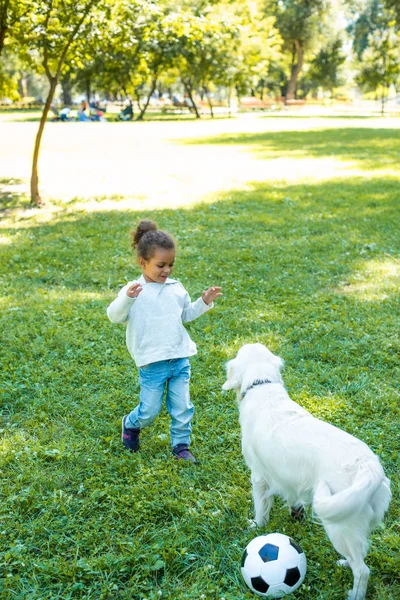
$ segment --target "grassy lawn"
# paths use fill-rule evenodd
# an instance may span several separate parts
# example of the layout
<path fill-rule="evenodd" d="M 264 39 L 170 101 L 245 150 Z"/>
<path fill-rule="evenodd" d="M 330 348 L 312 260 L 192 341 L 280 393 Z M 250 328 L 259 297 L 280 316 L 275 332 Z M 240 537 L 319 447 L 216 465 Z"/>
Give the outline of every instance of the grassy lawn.
<path fill-rule="evenodd" d="M 292 597 L 298 600 L 343 600 L 351 584 L 351 573 L 336 566 L 337 555 L 309 511 L 305 523 L 292 522 L 286 507 L 276 501 L 268 528 L 250 529 L 252 510 L 249 475 L 241 455 L 237 410 L 233 394 L 221 392 L 225 364 L 245 342 L 261 341 L 285 359 L 284 379 L 290 396 L 314 414 L 363 439 L 379 456 L 392 483 L 393 499 L 384 529 L 373 534 L 367 563 L 371 570 L 368 600 L 395 600 L 400 597 L 398 440 L 399 396 L 399 126 L 387 128 L 384 121 L 294 119 L 262 118 L 231 132 L 229 124 L 208 124 L 205 131 L 177 122 L 165 132 L 169 146 L 153 144 L 155 170 L 139 203 L 122 196 L 110 202 L 79 200 L 31 211 L 12 186 L 23 182 L 23 167 L 0 177 L 4 218 L 0 230 L 1 266 L 1 387 L 0 462 L 2 489 L 0 508 L 0 598 L 17 599 L 241 600 L 254 598 L 242 583 L 239 569 L 242 550 L 254 535 L 274 530 L 291 535 L 307 552 L 308 570 L 304 584 Z M 208 284 L 222 285 L 225 296 L 211 312 L 187 326 L 200 351 L 192 361 L 192 398 L 196 409 L 191 447 L 200 465 L 177 464 L 170 456 L 168 415 L 164 410 L 154 425 L 142 433 L 142 451 L 132 456 L 120 446 L 120 420 L 137 401 L 136 371 L 125 347 L 123 328 L 110 323 L 104 311 L 121 286 L 138 272 L 129 253 L 129 228 L 146 215 L 178 238 L 178 258 L 175 273 L 195 299 Z M 194 153 L 201 162 L 200 177 L 213 180 L 205 189 L 202 204 L 189 191 L 200 179 L 182 180 L 188 192 L 188 203 L 152 202 L 163 178 L 171 175 L 169 157 Z M 219 181 L 210 164 L 218 155 L 225 177 Z M 154 132 L 157 124 L 141 124 L 137 132 Z M 136 148 L 136 170 L 146 169 Z M 237 171 L 242 159 L 245 173 L 239 181 Z M 29 145 L 20 151 L 29 155 Z"/>

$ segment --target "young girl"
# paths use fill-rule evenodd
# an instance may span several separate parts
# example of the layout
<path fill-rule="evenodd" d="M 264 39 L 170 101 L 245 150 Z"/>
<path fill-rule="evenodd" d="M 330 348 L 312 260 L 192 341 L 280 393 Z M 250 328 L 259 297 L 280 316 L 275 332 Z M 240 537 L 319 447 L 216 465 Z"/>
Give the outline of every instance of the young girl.
<path fill-rule="evenodd" d="M 157 229 L 155 222 L 141 221 L 136 229 L 131 232 L 133 249 L 137 249 L 138 261 L 143 273 L 138 280 L 127 283 L 107 309 L 108 318 L 115 323 L 127 323 L 126 338 L 127 347 L 139 370 L 140 398 L 138 406 L 122 419 L 122 441 L 125 447 L 135 453 L 139 448 L 139 436 L 141 429 L 151 424 L 160 412 L 165 388 L 167 389 L 166 405 L 171 418 L 170 430 L 173 455 L 178 459 L 197 462 L 189 450 L 192 417 L 194 411 L 189 392 L 190 368 L 189 357 L 196 354 L 196 347 L 182 324 L 197 318 L 212 308 L 214 299 L 222 295 L 220 287 L 211 287 L 204 291 L 199 299 L 192 303 L 187 292 L 181 283 L 169 277 L 173 269 L 175 260 L 175 242 L 171 235 Z"/>

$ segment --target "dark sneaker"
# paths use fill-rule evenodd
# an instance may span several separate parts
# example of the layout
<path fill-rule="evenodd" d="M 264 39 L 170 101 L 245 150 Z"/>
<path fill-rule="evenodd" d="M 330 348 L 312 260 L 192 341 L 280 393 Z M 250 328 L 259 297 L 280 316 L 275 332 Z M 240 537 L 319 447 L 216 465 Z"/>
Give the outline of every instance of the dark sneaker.
<path fill-rule="evenodd" d="M 132 452 L 136 452 L 139 448 L 140 444 L 139 440 L 140 428 L 125 428 L 125 422 L 128 416 L 124 416 L 122 420 L 122 433 L 121 438 L 124 446 Z"/>
<path fill-rule="evenodd" d="M 174 457 L 178 460 L 184 460 L 189 461 L 193 463 L 197 463 L 196 459 L 194 457 L 190 452 L 188 448 L 185 444 L 179 444 L 172 449 L 172 450 Z"/>

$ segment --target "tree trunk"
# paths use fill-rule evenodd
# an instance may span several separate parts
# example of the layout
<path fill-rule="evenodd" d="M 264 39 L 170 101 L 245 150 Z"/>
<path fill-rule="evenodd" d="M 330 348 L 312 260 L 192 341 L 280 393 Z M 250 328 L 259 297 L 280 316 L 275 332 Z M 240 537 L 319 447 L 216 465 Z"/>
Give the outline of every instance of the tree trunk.
<path fill-rule="evenodd" d="M 44 47 L 43 54 L 43 64 L 50 86 L 49 91 L 41 118 L 38 131 L 36 138 L 33 156 L 31 180 L 31 205 L 41 206 L 42 202 L 39 191 L 38 166 L 38 161 L 41 141 L 46 121 L 60 76 L 62 67 L 65 61 L 68 51 L 80 28 L 96 0 L 92 0 L 86 7 L 86 9 L 82 17 L 75 27 L 66 43 L 59 59 L 55 75 L 53 76 L 49 67 L 49 59 L 47 46 Z M 50 13 L 48 11 L 45 22 L 47 27 L 50 17 Z"/>
<path fill-rule="evenodd" d="M 125 99 L 128 100 L 130 106 L 132 111 L 132 118 L 133 120 L 134 113 L 133 104 L 132 100 L 125 87 L 126 86 L 121 86 L 123 93 L 124 91 Z"/>
<path fill-rule="evenodd" d="M 7 0 L 4 2 L 2 2 L 0 13 L 0 55 L 5 45 L 5 41 L 8 31 L 8 19 L 9 1 Z"/>
<path fill-rule="evenodd" d="M 86 79 L 86 95 L 88 104 L 90 104 L 92 92 L 91 91 L 91 80 L 90 76 L 87 76 Z"/>
<path fill-rule="evenodd" d="M 21 98 L 26 98 L 27 94 L 27 87 L 26 78 L 23 76 L 21 76 L 18 80 L 18 93 L 20 94 Z"/>
<path fill-rule="evenodd" d="M 193 110 L 195 111 L 196 118 L 199 119 L 201 118 L 199 111 L 194 101 L 192 91 L 192 87 L 189 83 L 184 81 L 184 86 L 187 93 L 191 102 Z"/>
<path fill-rule="evenodd" d="M 209 92 L 208 88 L 205 85 L 204 87 L 204 91 L 207 98 L 208 103 L 210 110 L 211 117 L 214 118 L 213 106 L 212 103 Z"/>
<path fill-rule="evenodd" d="M 5 26 L 4 29 L 1 23 L 0 26 L 0 55 L 5 45 L 5 38 L 7 33 L 7 29 Z"/>
<path fill-rule="evenodd" d="M 137 89 L 135 89 L 135 95 L 137 104 L 140 111 L 142 111 L 141 100 L 140 94 L 139 93 Z"/>
<path fill-rule="evenodd" d="M 385 110 L 385 100 L 386 100 L 384 88 L 382 85 L 381 102 L 381 116 L 384 116 Z"/>
<path fill-rule="evenodd" d="M 38 163 L 41 141 L 46 121 L 54 95 L 57 84 L 57 78 L 53 78 L 50 84 L 50 88 L 41 118 L 38 131 L 36 137 L 33 158 L 31 180 L 31 205 L 40 207 L 43 203 L 39 191 L 38 167 Z"/>
<path fill-rule="evenodd" d="M 294 99 L 297 83 L 298 77 L 302 69 L 303 64 L 304 60 L 304 50 L 298 40 L 295 40 L 295 45 L 297 58 L 297 62 L 292 64 L 291 70 L 291 74 L 286 93 L 286 101 Z"/>
<path fill-rule="evenodd" d="M 72 104 L 72 96 L 71 75 L 69 71 L 61 80 L 60 82 L 62 89 L 63 104 L 66 106 L 71 106 Z"/>
<path fill-rule="evenodd" d="M 156 88 L 158 75 L 156 75 L 152 82 L 151 88 L 144 105 L 140 110 L 140 114 L 138 116 L 136 120 L 138 121 L 142 121 L 145 113 L 147 109 L 150 102 L 151 97 L 153 94 Z"/>

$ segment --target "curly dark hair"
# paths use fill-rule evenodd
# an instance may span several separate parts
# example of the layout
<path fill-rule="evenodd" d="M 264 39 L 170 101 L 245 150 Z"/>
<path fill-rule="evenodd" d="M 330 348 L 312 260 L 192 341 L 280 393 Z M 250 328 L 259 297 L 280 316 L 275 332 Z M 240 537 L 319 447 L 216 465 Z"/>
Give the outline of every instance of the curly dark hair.
<path fill-rule="evenodd" d="M 138 257 L 140 257 L 147 261 L 153 257 L 158 247 L 169 250 L 176 247 L 175 241 L 169 233 L 159 230 L 155 222 L 148 220 L 142 220 L 131 232 L 132 246 L 133 250 L 136 250 Z"/>

